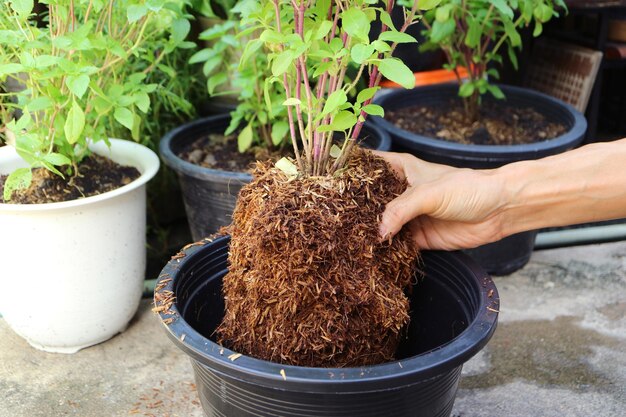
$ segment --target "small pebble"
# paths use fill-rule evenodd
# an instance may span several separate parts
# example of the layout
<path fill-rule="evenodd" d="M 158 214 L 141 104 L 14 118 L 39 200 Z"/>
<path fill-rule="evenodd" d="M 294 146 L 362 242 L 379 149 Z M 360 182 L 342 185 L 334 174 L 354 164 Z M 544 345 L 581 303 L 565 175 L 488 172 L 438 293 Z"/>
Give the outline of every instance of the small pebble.
<path fill-rule="evenodd" d="M 213 166 L 215 165 L 217 161 L 214 155 L 209 153 L 210 154 L 207 154 L 203 161 L 203 163 L 209 166 Z"/>
<path fill-rule="evenodd" d="M 188 157 L 189 161 L 195 164 L 198 164 L 201 160 L 203 155 L 203 151 L 199 149 L 198 149 L 191 151 Z"/>

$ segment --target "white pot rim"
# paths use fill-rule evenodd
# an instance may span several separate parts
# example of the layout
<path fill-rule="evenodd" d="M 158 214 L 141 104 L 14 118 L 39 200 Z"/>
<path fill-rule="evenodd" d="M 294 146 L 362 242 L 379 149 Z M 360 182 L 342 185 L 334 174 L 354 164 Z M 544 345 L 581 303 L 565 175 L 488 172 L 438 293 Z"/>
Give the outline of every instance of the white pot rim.
<path fill-rule="evenodd" d="M 155 176 L 160 166 L 159 158 L 154 152 L 145 146 L 131 141 L 119 139 L 109 139 L 111 145 L 110 149 L 103 140 L 89 146 L 94 153 L 107 157 L 120 164 L 133 166 L 139 170 L 141 175 L 133 181 L 116 189 L 97 195 L 69 201 L 38 204 L 12 204 L 0 203 L 0 212 L 31 211 L 48 211 L 60 209 L 73 208 L 113 198 L 119 195 L 127 193 L 142 186 Z M 0 159 L 19 158 L 14 148 L 7 146 L 0 148 Z"/>

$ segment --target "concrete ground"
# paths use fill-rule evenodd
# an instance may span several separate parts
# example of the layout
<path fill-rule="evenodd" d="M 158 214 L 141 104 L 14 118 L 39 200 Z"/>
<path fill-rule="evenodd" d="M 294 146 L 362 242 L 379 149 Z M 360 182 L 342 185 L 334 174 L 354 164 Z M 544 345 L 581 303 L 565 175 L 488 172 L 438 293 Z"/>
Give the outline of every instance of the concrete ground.
<path fill-rule="evenodd" d="M 528 266 L 512 275 L 495 279 L 502 300 L 499 327 L 489 345 L 465 366 L 453 414 L 456 417 L 589 416 L 622 417 L 626 407 L 626 242 L 535 252 Z M 149 300 L 144 300 L 136 317 L 125 332 L 106 342 L 71 355 L 50 354 L 37 351 L 12 332 L 0 318 L 0 417 L 117 416 L 199 417 L 203 415 L 198 401 L 189 360 L 167 338 L 157 318 L 151 313 Z"/>

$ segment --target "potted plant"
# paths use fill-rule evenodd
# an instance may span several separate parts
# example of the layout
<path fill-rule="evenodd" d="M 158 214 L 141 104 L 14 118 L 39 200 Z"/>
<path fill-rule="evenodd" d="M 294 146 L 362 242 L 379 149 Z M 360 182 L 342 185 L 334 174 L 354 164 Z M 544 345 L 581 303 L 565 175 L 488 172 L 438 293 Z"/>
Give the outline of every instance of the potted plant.
<path fill-rule="evenodd" d="M 135 312 L 141 297 L 146 256 L 145 243 L 146 214 L 145 185 L 158 171 L 158 157 L 142 144 L 109 138 L 117 125 L 123 126 L 127 135 L 138 139 L 142 117 L 150 108 L 150 97 L 159 86 L 145 81 L 152 70 L 164 67 L 164 58 L 177 47 L 184 46 L 189 25 L 182 12 L 183 2 L 150 1 L 145 4 L 129 1 L 107 2 L 63 0 L 50 0 L 39 4 L 45 6 L 39 24 L 32 14 L 33 1 L 13 1 L 0 5 L 0 19 L 3 29 L 0 36 L 0 82 L 18 79 L 22 87 L 6 93 L 0 106 L 3 133 L 10 145 L 0 149 L 0 228 L 3 232 L 0 247 L 5 267 L 0 279 L 4 289 L 0 298 L 0 310 L 7 323 L 33 346 L 47 351 L 69 353 L 108 339 L 125 328 Z"/>
<path fill-rule="evenodd" d="M 415 88 L 407 91 L 398 90 L 382 95 L 377 101 L 386 111 L 386 118 L 376 117 L 374 121 L 391 135 L 394 150 L 410 152 L 428 161 L 469 168 L 494 168 L 518 160 L 539 158 L 571 149 L 582 141 L 586 128 L 586 122 L 583 116 L 570 105 L 530 89 L 494 84 L 499 75 L 496 65 L 501 63 L 503 50 L 517 69 L 516 49 L 521 47 L 520 29 L 534 25 L 533 35 L 538 36 L 542 31 L 542 25 L 557 14 L 557 8 L 565 6 L 562 0 L 481 1 L 437 0 L 437 7 L 423 14 L 423 22 L 426 27 L 427 48 L 442 48 L 448 60 L 446 68 L 456 73 L 457 84 L 442 84 Z M 501 241 L 469 251 L 488 272 L 501 275 L 509 273 L 523 266 L 528 261 L 534 244 L 535 232 L 527 232 L 506 238 Z M 460 69 L 466 70 L 466 76 L 461 78 Z"/>
<path fill-rule="evenodd" d="M 462 363 L 486 344 L 496 325 L 498 296 L 491 280 L 458 254 L 425 254 L 426 272 L 439 291 L 425 295 L 416 271 L 417 251 L 407 230 L 382 243 L 378 236 L 378 221 L 386 203 L 407 188 L 384 161 L 356 144 L 367 114 L 380 114 L 381 108 L 371 103 L 382 75 L 406 85 L 413 83 L 413 74 L 402 62 L 390 56 L 397 43 L 415 41 L 404 33 L 415 17 L 418 5 L 415 1 L 402 28 L 392 26 L 389 16 L 393 1 L 381 8 L 361 0 L 341 2 L 274 1 L 257 3 L 253 13 L 267 48 L 272 74 L 265 83 L 281 83 L 294 155 L 273 163 L 257 163 L 252 181 L 242 188 L 227 235 L 189 245 L 162 270 L 155 291 L 155 307 L 173 340 L 193 358 L 201 400 L 207 413 L 223 415 L 277 414 L 282 415 L 447 415 L 451 410 Z M 358 80 L 343 77 L 350 62 L 357 63 L 359 76 L 367 74 L 367 87 L 348 100 Z M 428 303 L 452 314 L 452 323 L 441 317 L 418 316 Z M 369 41 L 370 25 L 380 15 L 385 25 L 377 39 Z M 309 70 L 314 74 L 315 88 L 308 78 Z M 343 142 L 335 143 L 335 133 L 345 138 Z M 411 315 L 413 325 L 404 334 Z"/>
<path fill-rule="evenodd" d="M 192 238 L 198 240 L 215 232 L 221 227 L 230 223 L 239 190 L 252 179 L 248 168 L 257 159 L 279 158 L 288 151 L 289 141 L 287 114 L 282 102 L 278 84 L 263 81 L 273 73 L 267 58 L 268 51 L 264 49 L 264 39 L 259 38 L 261 31 L 254 28 L 253 7 L 254 1 L 240 0 L 229 12 L 230 18 L 207 29 L 198 37 L 211 45 L 199 51 L 189 60 L 193 64 L 202 64 L 207 81 L 208 95 L 213 99 L 235 94 L 238 98 L 237 106 L 228 114 L 213 115 L 177 127 L 164 136 L 160 144 L 160 153 L 165 163 L 178 173 Z M 362 136 L 368 147 L 381 150 L 390 150 L 390 141 L 387 135 L 375 126 L 365 125 Z"/>
<path fill-rule="evenodd" d="M 210 100 L 204 100 L 200 107 L 200 116 L 206 116 L 223 114 L 231 112 L 237 107 L 238 95 L 230 81 L 235 79 L 229 71 L 221 71 L 237 62 L 240 50 L 239 45 L 241 41 L 234 39 L 233 35 L 239 23 L 235 10 L 238 0 L 192 0 L 191 7 L 195 18 L 198 44 L 205 46 L 202 53 L 195 55 L 189 63 L 203 63 L 203 70 L 208 78 L 212 74 L 224 73 L 229 76 L 220 82 L 218 86 L 212 86 L 205 80 L 207 89 L 212 90 L 217 87 L 221 93 L 211 96 Z M 209 60 L 207 56 L 203 57 L 208 51 L 214 59 Z M 221 39 L 223 35 L 227 39 Z"/>

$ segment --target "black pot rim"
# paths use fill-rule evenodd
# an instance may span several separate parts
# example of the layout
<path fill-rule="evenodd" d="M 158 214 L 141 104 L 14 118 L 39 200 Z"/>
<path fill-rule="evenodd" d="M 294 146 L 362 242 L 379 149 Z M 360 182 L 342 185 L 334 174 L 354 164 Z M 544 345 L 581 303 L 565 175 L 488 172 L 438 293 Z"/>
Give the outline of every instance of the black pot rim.
<path fill-rule="evenodd" d="M 385 389 L 413 383 L 418 379 L 430 378 L 461 365 L 472 357 L 486 345 L 496 328 L 499 309 L 499 298 L 497 290 L 491 278 L 468 256 L 460 252 L 430 251 L 431 256 L 454 259 L 457 267 L 464 265 L 476 278 L 480 294 L 479 307 L 475 318 L 463 332 L 449 342 L 430 351 L 408 358 L 372 366 L 345 368 L 314 368 L 279 364 L 242 355 L 233 360 L 228 357 L 238 353 L 222 347 L 199 333 L 188 324 L 179 312 L 175 301 L 168 312 L 159 312 L 160 317 L 166 328 L 168 335 L 178 346 L 195 360 L 217 372 L 225 373 L 232 377 L 248 380 L 263 385 L 284 383 L 293 390 L 295 386 L 314 392 L 327 392 L 337 388 L 343 392 L 364 389 L 380 390 L 380 384 L 384 383 Z M 208 239 L 186 247 L 165 266 L 158 279 L 156 287 L 161 291 L 174 291 L 176 273 L 195 256 L 202 256 L 201 250 L 208 245 L 231 239 L 227 234 L 214 240 Z"/>
<path fill-rule="evenodd" d="M 533 95 L 538 100 L 555 107 L 564 109 L 571 115 L 571 128 L 563 134 L 555 138 L 528 144 L 508 145 L 485 145 L 465 144 L 442 140 L 421 135 L 398 128 L 392 123 L 379 116 L 372 117 L 372 122 L 389 132 L 395 140 L 399 139 L 402 145 L 407 145 L 402 142 L 414 142 L 416 146 L 438 150 L 443 153 L 463 154 L 468 157 L 491 157 L 497 159 L 504 159 L 522 153 L 533 152 L 551 154 L 560 152 L 575 146 L 582 141 L 587 127 L 587 122 L 584 116 L 570 104 L 532 89 L 505 85 L 499 85 L 506 96 L 513 95 Z M 408 90 L 398 88 L 387 92 L 376 99 L 375 103 L 385 108 L 387 104 L 402 97 L 411 96 L 427 92 L 456 90 L 459 86 L 455 83 L 444 83 L 440 84 L 418 87 Z"/>
<path fill-rule="evenodd" d="M 165 164 L 175 171 L 195 178 L 219 182 L 230 182 L 234 181 L 249 182 L 253 179 L 250 173 L 213 169 L 200 166 L 189 162 L 179 157 L 172 149 L 172 145 L 178 138 L 188 136 L 190 132 L 201 131 L 208 132 L 212 131 L 209 127 L 215 124 L 222 125 L 228 122 L 231 118 L 230 114 L 220 114 L 206 117 L 181 125 L 164 135 L 159 144 L 159 152 Z M 378 149 L 388 151 L 391 147 L 391 139 L 388 133 L 379 126 L 371 122 L 365 122 L 364 129 L 374 133 L 379 138 L 380 142 Z"/>
<path fill-rule="evenodd" d="M 159 152 L 165 164 L 175 171 L 192 177 L 219 182 L 229 182 L 234 180 L 244 182 L 248 182 L 252 180 L 251 174 L 243 172 L 220 170 L 203 167 L 189 162 L 179 157 L 172 149 L 172 144 L 180 137 L 185 137 L 191 132 L 199 130 L 209 133 L 213 124 L 221 125 L 228 122 L 231 117 L 230 114 L 219 114 L 195 120 L 177 127 L 166 134 L 161 140 L 159 144 Z"/>

